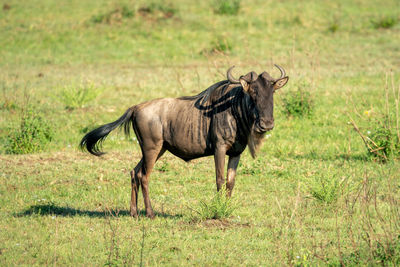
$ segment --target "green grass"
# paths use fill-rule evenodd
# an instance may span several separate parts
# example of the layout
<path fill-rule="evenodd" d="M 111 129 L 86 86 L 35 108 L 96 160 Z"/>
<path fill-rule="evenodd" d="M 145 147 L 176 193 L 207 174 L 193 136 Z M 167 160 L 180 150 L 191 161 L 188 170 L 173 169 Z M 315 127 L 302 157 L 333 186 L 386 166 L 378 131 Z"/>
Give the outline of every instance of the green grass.
<path fill-rule="evenodd" d="M 145 1 L 69 1 L 61 3 L 49 1 L 11 1 L 0 12 L 0 202 L 0 265 L 113 265 L 174 266 L 181 265 L 212 266 L 261 265 L 399 265 L 399 226 L 400 166 L 398 159 L 382 163 L 369 156 L 362 140 L 349 123 L 349 113 L 356 122 L 377 118 L 385 108 L 386 74 L 393 70 L 394 89 L 400 85 L 399 61 L 400 23 L 383 28 L 370 25 L 379 18 L 399 18 L 398 2 L 371 0 L 362 2 L 336 1 L 327 3 L 319 1 L 241 1 L 238 15 L 215 15 L 212 0 L 196 3 L 180 0 L 166 4 L 160 1 L 152 1 L 153 12 L 143 11 L 151 5 Z M 215 82 L 224 79 L 227 68 L 236 64 L 234 74 L 241 75 L 253 70 L 259 73 L 265 70 L 278 77 L 274 63 L 284 66 L 290 78 L 288 85 L 275 93 L 275 128 L 269 135 L 254 161 L 246 150 L 241 158 L 233 198 L 238 204 L 230 217 L 220 220 L 193 220 L 193 210 L 212 201 L 216 190 L 213 158 L 205 158 L 186 163 L 167 153 L 157 163 L 150 180 L 150 194 L 156 215 L 155 220 L 145 219 L 141 192 L 139 206 L 142 214 L 137 220 L 129 217 L 130 171 L 140 159 L 140 149 L 134 137 L 126 138 L 116 132 L 106 140 L 104 150 L 110 152 L 100 159 L 78 151 L 77 146 L 84 133 L 97 126 L 117 119 L 128 107 L 150 99 L 196 94 Z M 9 129 L 18 127 L 24 108 L 34 106 L 54 131 L 52 140 L 44 152 L 25 155 L 6 155 Z M 313 116 L 287 117 L 283 105 L 284 95 L 305 82 L 313 100 Z M 65 101 L 65 88 L 81 88 L 82 81 L 90 81 L 93 96 L 71 108 L 66 108 L 75 96 L 80 100 L 79 90 Z M 110 19 L 95 23 L 93 17 L 111 14 Z M 226 45 L 221 53 L 208 53 L 220 44 Z"/>

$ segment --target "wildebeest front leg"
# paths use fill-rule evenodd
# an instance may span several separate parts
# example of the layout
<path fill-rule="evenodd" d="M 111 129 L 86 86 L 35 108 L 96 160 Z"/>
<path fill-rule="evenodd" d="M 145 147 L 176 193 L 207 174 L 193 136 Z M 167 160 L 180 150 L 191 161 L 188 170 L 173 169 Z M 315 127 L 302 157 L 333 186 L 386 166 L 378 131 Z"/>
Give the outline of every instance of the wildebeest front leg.
<path fill-rule="evenodd" d="M 226 185 L 227 191 L 227 195 L 230 197 L 232 194 L 235 182 L 236 171 L 240 158 L 240 154 L 239 156 L 233 157 L 229 157 L 228 163 L 227 178 Z"/>
<path fill-rule="evenodd" d="M 217 191 L 219 191 L 222 187 L 224 183 L 224 169 L 225 161 L 226 149 L 223 147 L 217 147 L 215 153 L 214 157 L 216 173 L 216 177 Z"/>

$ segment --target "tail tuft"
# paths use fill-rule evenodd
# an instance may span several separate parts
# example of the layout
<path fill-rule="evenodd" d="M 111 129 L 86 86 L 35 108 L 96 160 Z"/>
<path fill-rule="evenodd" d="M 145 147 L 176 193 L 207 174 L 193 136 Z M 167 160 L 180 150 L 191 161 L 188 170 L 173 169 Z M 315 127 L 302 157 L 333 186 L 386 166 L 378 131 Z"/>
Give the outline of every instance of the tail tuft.
<path fill-rule="evenodd" d="M 82 139 L 79 146 L 83 150 L 86 148 L 87 151 L 96 156 L 100 156 L 104 154 L 101 150 L 102 144 L 103 142 L 111 131 L 120 126 L 124 125 L 125 134 L 129 135 L 132 122 L 133 108 L 129 108 L 119 119 L 114 122 L 101 126 L 98 128 L 93 130 L 85 135 Z"/>

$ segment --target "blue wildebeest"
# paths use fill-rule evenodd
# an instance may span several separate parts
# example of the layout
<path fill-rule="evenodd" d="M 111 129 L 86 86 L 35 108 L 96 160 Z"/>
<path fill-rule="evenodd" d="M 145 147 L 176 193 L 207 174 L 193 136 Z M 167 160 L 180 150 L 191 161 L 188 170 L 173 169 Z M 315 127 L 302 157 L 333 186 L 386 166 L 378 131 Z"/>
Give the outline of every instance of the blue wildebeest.
<path fill-rule="evenodd" d="M 139 186 L 141 187 L 147 216 L 153 219 L 154 213 L 150 202 L 149 191 L 149 177 L 155 163 L 167 150 L 176 156 L 186 161 L 201 157 L 213 155 L 215 163 L 217 191 L 224 185 L 224 175 L 225 155 L 229 156 L 226 182 L 227 194 L 231 195 L 235 182 L 235 176 L 241 153 L 249 146 L 250 153 L 254 157 L 263 139 L 265 133 L 274 128 L 273 105 L 273 96 L 275 91 L 285 85 L 288 79 L 283 68 L 275 64 L 281 73 L 280 78 L 274 79 L 266 71 L 258 75 L 254 72 L 250 72 L 237 79 L 233 78 L 231 73 L 232 67 L 227 71 L 227 80 L 218 82 L 196 96 L 187 96 L 176 98 L 166 98 L 153 100 L 130 107 L 119 119 L 114 122 L 104 125 L 86 134 L 80 144 L 81 148 L 85 148 L 92 154 L 98 156 L 102 155 L 101 144 L 110 132 L 119 126 L 123 126 L 127 135 L 132 127 L 142 150 L 142 158 L 135 168 L 131 171 L 131 188 L 132 186 L 130 209 L 131 216 L 137 216 L 137 197 Z"/>

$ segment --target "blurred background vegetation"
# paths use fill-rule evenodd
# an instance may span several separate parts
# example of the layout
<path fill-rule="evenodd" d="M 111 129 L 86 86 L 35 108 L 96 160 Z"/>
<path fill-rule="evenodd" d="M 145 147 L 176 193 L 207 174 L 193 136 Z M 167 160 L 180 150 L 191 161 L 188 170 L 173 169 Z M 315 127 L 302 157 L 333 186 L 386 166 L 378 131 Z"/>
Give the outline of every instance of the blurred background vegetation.
<path fill-rule="evenodd" d="M 0 221 L 2 229 L 0 236 L 0 262 L 4 265 L 28 264 L 151 265 L 264 265 L 315 265 L 400 264 L 399 166 L 400 5 L 398 0 L 344 0 L 328 1 L 306 0 L 262 0 L 152 1 L 104 0 L 94 1 L 0 0 Z M 289 83 L 275 95 L 275 129 L 267 135 L 259 157 L 253 161 L 245 151 L 240 164 L 234 196 L 235 208 L 215 194 L 213 162 L 211 158 L 196 160 L 188 165 L 167 153 L 156 166 L 150 183 L 152 201 L 158 215 L 155 221 L 129 219 L 127 211 L 129 200 L 129 172 L 141 156 L 134 136 L 127 138 L 114 132 L 105 143 L 105 150 L 109 152 L 102 160 L 77 152 L 77 145 L 84 134 L 95 127 L 116 119 L 130 106 L 155 98 L 197 94 L 215 82 L 225 79 L 226 70 L 233 65 L 236 76 L 252 71 L 267 71 L 273 76 L 279 75 L 273 64 L 284 66 L 290 78 Z M 222 216 L 228 214 L 224 220 L 203 220 Z"/>

